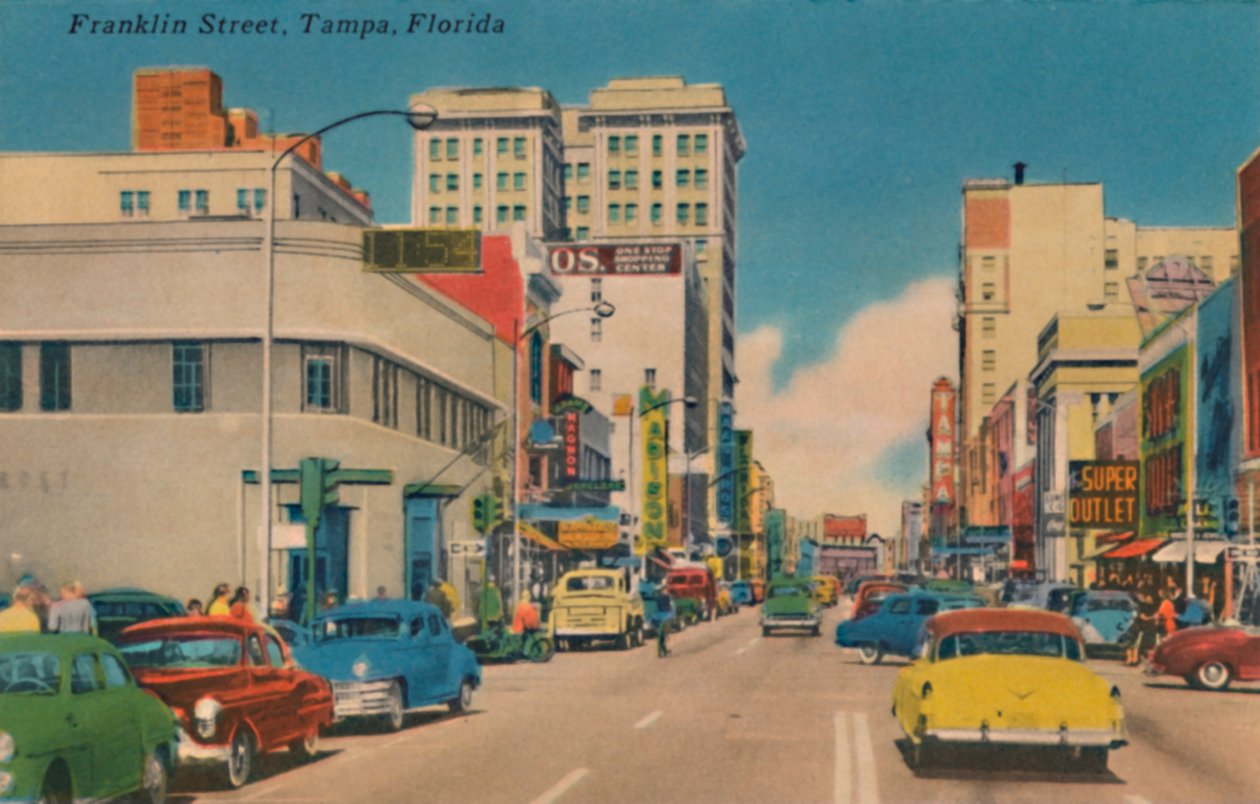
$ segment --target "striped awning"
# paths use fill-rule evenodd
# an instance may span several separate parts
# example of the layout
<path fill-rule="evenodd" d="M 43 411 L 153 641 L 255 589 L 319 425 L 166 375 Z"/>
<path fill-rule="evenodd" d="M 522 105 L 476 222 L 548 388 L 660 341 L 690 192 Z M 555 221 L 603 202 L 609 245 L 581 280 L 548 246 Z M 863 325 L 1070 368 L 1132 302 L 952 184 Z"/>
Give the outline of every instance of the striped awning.
<path fill-rule="evenodd" d="M 1122 545 L 1097 556 L 1097 558 L 1110 560 L 1135 558 L 1147 555 L 1165 544 L 1165 540 L 1160 538 L 1152 538 L 1150 539 L 1139 539 Z"/>

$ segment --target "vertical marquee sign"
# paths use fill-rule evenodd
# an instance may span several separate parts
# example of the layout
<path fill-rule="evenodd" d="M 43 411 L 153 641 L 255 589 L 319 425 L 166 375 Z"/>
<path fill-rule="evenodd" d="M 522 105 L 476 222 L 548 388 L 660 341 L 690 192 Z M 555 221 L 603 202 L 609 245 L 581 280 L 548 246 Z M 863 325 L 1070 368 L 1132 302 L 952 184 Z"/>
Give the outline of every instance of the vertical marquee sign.
<path fill-rule="evenodd" d="M 667 413 L 670 397 L 668 389 L 655 393 L 651 387 L 643 386 L 640 391 L 639 405 L 643 450 L 643 499 L 641 513 L 641 530 L 638 551 L 642 553 L 667 545 L 668 533 L 668 477 L 666 433 Z"/>
<path fill-rule="evenodd" d="M 718 449 L 716 470 L 718 481 L 716 495 L 717 520 L 729 526 L 735 521 L 735 437 L 733 427 L 733 407 L 730 402 L 722 401 L 718 408 Z"/>
<path fill-rule="evenodd" d="M 734 530 L 738 533 L 751 533 L 751 502 L 752 434 L 752 430 L 735 430 L 734 434 L 735 438 L 735 517 Z"/>

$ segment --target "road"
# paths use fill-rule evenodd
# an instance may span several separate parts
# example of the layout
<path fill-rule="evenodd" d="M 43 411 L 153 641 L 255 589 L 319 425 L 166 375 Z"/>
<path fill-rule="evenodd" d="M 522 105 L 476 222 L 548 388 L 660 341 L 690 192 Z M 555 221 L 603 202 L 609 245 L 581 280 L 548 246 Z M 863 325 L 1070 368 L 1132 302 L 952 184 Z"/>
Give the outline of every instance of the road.
<path fill-rule="evenodd" d="M 1255 799 L 1255 772 L 1246 758 L 1260 742 L 1260 687 L 1241 687 L 1222 694 L 1193 691 L 1177 680 L 1148 678 L 1113 661 L 1092 661 L 1091 667 L 1120 687 L 1126 705 L 1131 745 L 1112 753 L 1109 773 L 1091 774 L 1022 755 L 952 754 L 938 766 L 916 773 L 909 768 L 899 746 L 901 734 L 889 711 L 891 685 L 900 661 L 862 667 L 853 651 L 834 646 L 831 635 L 846 605 L 828 610 L 822 636 L 761 636 L 755 608 L 690 629 L 671 639 L 672 656 L 658 660 L 653 648 L 562 653 L 549 663 L 489 666 L 470 713 L 456 717 L 436 708 L 413 715 L 397 735 L 338 726 L 322 743 L 320 757 L 304 766 L 283 752 L 263 758 L 254 781 L 239 791 L 216 789 L 212 779 L 178 776 L 172 792 L 175 801 L 342 801 L 559 802 L 653 801 L 658 802 L 1097 801 L 1101 802 L 1236 801 Z"/>

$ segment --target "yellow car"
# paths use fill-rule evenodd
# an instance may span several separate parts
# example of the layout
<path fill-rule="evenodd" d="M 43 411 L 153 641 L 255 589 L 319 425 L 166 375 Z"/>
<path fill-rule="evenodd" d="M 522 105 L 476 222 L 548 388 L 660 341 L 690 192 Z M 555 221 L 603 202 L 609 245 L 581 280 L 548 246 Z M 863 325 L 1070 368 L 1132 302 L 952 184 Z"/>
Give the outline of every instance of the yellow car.
<path fill-rule="evenodd" d="M 832 606 L 836 604 L 838 599 L 837 595 L 838 583 L 835 579 L 829 576 L 813 576 L 810 580 L 812 587 L 814 600 L 821 606 Z"/>
<path fill-rule="evenodd" d="M 1127 745 L 1124 715 L 1119 690 L 1084 666 L 1084 645 L 1078 630 L 1066 616 L 1043 611 L 980 608 L 941 613 L 926 621 L 914 662 L 898 672 L 893 691 L 893 712 L 911 745 L 911 761 L 916 767 L 929 763 L 933 752 L 941 745 L 958 744 L 1056 747 L 1079 759 L 1088 771 L 1105 771 L 1110 750 Z"/>

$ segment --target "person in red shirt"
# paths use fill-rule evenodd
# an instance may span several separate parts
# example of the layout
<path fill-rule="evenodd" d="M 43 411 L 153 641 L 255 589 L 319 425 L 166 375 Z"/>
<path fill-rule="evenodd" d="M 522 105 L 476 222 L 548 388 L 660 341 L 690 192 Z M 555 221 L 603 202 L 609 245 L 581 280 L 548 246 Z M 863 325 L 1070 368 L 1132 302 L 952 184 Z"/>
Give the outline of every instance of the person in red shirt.
<path fill-rule="evenodd" d="M 1164 636 L 1168 636 L 1175 632 L 1177 628 L 1176 617 L 1177 616 L 1173 599 L 1173 594 L 1172 590 L 1166 588 L 1159 593 L 1162 599 L 1157 612 L 1157 616 L 1161 626 L 1161 631 Z"/>
<path fill-rule="evenodd" d="M 538 629 L 540 625 L 540 620 L 538 612 L 532 601 L 532 595 L 527 591 L 522 595 L 514 613 L 512 631 L 519 634 Z"/>
<path fill-rule="evenodd" d="M 250 600 L 250 593 L 248 589 L 244 587 L 238 587 L 236 592 L 229 605 L 229 615 L 234 618 L 244 620 L 248 622 L 253 622 L 254 620 L 252 613 L 249 608 L 248 604 Z"/>

